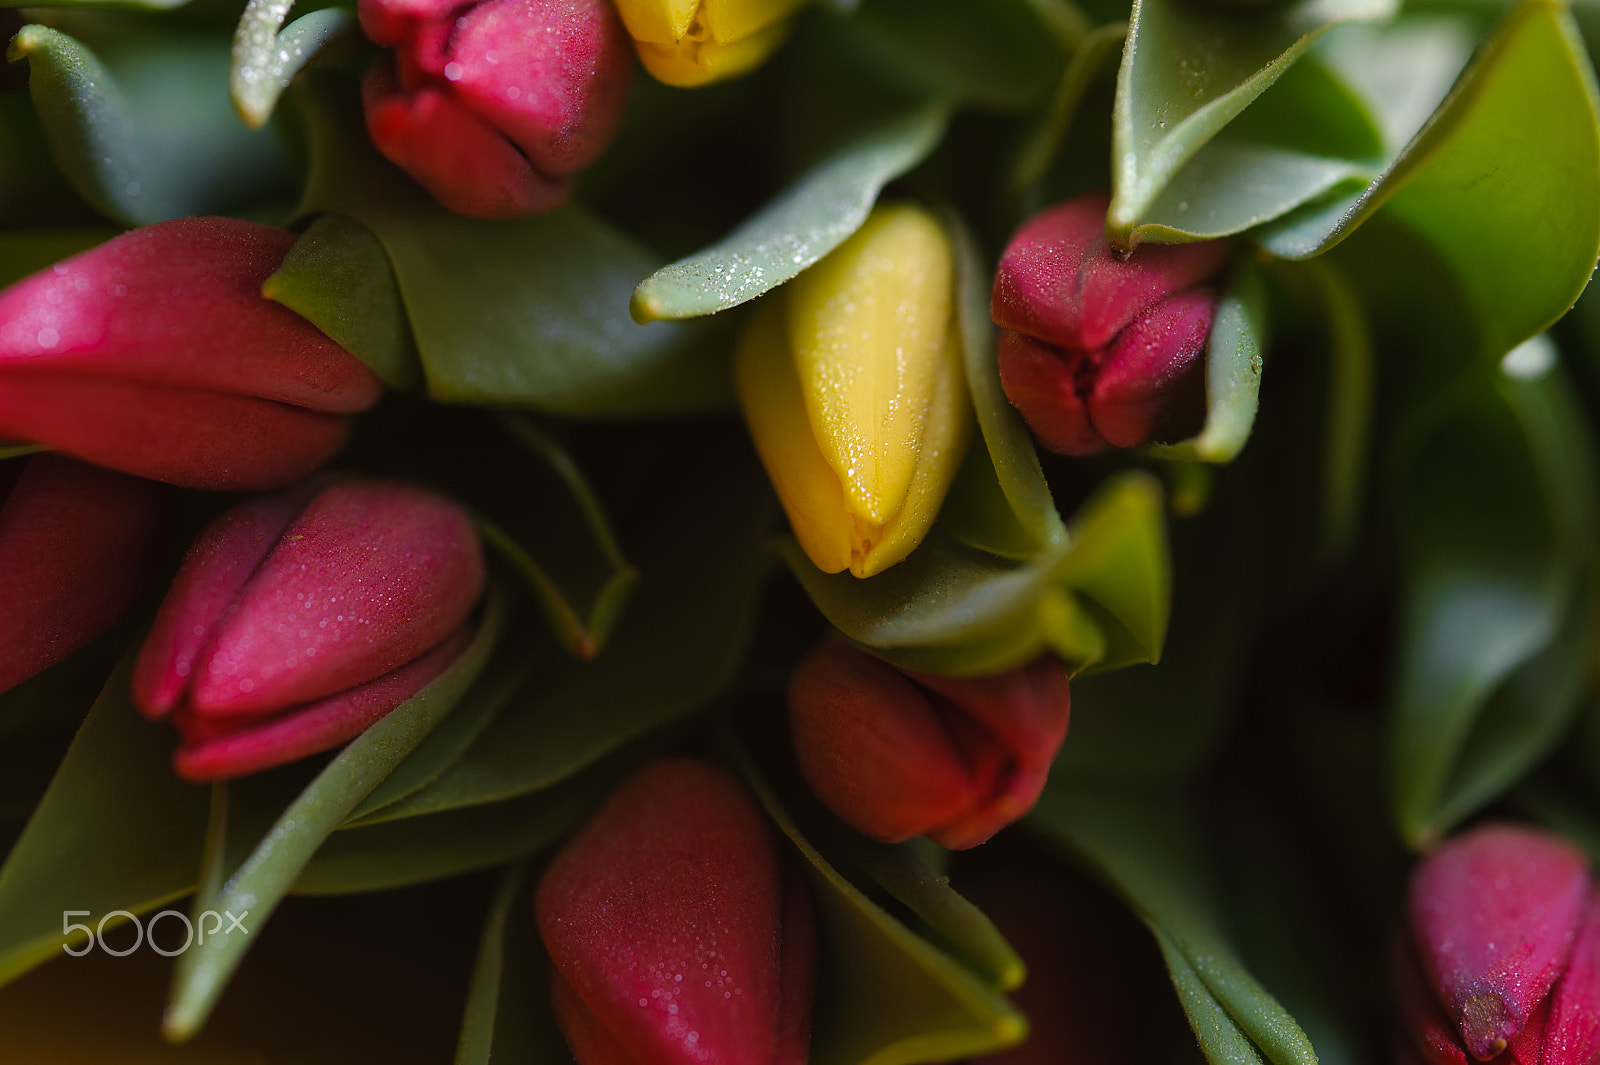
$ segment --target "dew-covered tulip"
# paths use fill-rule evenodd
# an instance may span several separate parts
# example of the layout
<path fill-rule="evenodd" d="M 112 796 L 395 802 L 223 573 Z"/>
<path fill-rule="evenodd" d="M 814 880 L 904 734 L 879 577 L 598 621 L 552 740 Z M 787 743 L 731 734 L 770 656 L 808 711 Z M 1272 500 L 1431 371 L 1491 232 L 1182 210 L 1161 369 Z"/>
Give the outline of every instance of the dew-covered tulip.
<path fill-rule="evenodd" d="M 569 198 L 576 173 L 597 158 L 610 141 L 622 117 L 633 73 L 627 35 L 608 0 L 359 0 L 360 23 L 373 42 L 394 50 L 377 57 L 367 74 L 363 92 L 369 135 L 382 153 L 405 170 L 447 208 L 472 217 L 501 218 L 548 210 Z"/>
<path fill-rule="evenodd" d="M 486 563 L 469 515 L 455 503 L 415 486 L 381 480 L 349 479 L 310 484 L 235 506 L 211 524 L 189 550 L 135 664 L 134 702 L 151 719 L 171 718 L 184 740 L 174 760 L 179 775 L 197 780 L 240 776 L 337 746 L 351 739 L 444 671 L 468 642 L 468 616 L 483 591 Z"/>
<path fill-rule="evenodd" d="M 1202 429 L 1206 404 L 1205 351 L 1217 305 L 1216 291 L 1207 284 L 1224 265 L 1228 246 L 1222 241 L 1172 245 L 1142 245 L 1126 258 L 1111 248 L 1103 235 L 1108 195 L 1084 196 L 1042 212 L 1023 223 L 1001 257 L 992 294 L 991 314 L 1002 330 L 997 354 L 1004 393 L 1048 449 L 1066 455 L 1087 455 L 1112 447 L 1130 448 L 1185 439 Z"/>
<path fill-rule="evenodd" d="M 921 834 L 950 849 L 966 849 L 982 843 L 1032 809 L 1045 784 L 1051 763 L 1066 735 L 1070 713 L 1069 679 L 1061 664 L 1048 656 L 1008 673 L 986 678 L 955 678 L 901 670 L 832 637 L 813 650 L 792 675 L 788 694 L 795 753 L 805 778 L 819 798 L 842 819 L 870 838 L 895 843 Z"/>
<path fill-rule="evenodd" d="M 158 551 L 165 509 L 162 488 L 151 482 L 47 453 L 0 463 L 0 692 L 8 690 L 87 643 L 116 620 L 146 582 Z"/>
<path fill-rule="evenodd" d="M 618 9 L 644 66 L 656 79 L 673 86 L 692 87 L 742 75 L 762 63 L 786 36 L 789 16 L 807 0 L 617 0 Z"/>
<path fill-rule="evenodd" d="M 33 275 L 0 292 L 0 438 L 40 443 L 108 468 L 190 487 L 249 491 L 280 487 L 313 471 L 343 446 L 351 414 L 372 406 L 382 393 L 379 381 L 364 365 L 306 320 L 261 295 L 262 282 L 276 270 L 296 238 L 288 231 L 234 218 L 189 218 L 136 229 Z"/>
<path fill-rule="evenodd" d="M 1427 858 L 1413 874 L 1408 897 L 1409 939 L 1395 952 L 1395 988 L 1415 1049 L 1429 1065 L 1493 1060 L 1498 1065 L 1589 1065 L 1600 1053 L 1600 889 L 1593 883 L 1583 855 L 1566 841 L 1531 828 L 1490 824 L 1452 839 Z"/>
<path fill-rule="evenodd" d="M 785 873 L 767 822 L 744 788 L 724 771 L 696 761 L 675 758 L 651 765 L 622 787 L 552 860 L 536 891 L 537 926 L 551 959 L 550 985 L 557 1018 L 579 1065 L 805 1065 L 815 959 L 815 926 L 809 895 L 797 875 Z"/>
<path fill-rule="evenodd" d="M 952 249 L 944 230 L 931 214 L 918 206 L 877 207 L 859 231 L 827 257 L 760 302 L 742 339 L 735 362 L 736 383 L 747 424 L 802 548 L 819 569 L 868 577 L 906 558 L 931 527 L 963 456 L 973 422 L 954 317 Z"/>

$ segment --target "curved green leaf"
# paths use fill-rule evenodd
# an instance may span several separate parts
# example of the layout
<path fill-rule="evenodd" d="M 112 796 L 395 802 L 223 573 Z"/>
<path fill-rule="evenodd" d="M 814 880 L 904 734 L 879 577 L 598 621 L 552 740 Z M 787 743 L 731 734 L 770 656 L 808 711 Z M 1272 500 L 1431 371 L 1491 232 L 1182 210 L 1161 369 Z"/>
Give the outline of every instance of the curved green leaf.
<path fill-rule="evenodd" d="M 900 116 L 864 134 L 825 159 L 717 244 L 658 270 L 637 284 L 630 301 L 631 314 L 638 323 L 684 319 L 714 314 L 752 300 L 791 279 L 836 248 L 862 225 L 885 184 L 919 164 L 938 144 L 948 119 L 948 108 L 930 105 Z"/>
<path fill-rule="evenodd" d="M 248 0 L 235 32 L 230 61 L 229 88 L 233 103 L 247 126 L 257 129 L 265 125 L 284 90 L 293 78 L 329 39 L 356 25 L 349 9 L 330 7 L 308 13 L 280 31 L 295 0 Z"/>
<path fill-rule="evenodd" d="M 1571 709 L 1570 689 L 1583 652 L 1554 643 L 1588 562 L 1595 512 L 1594 445 L 1549 342 L 1541 338 L 1510 353 L 1493 380 L 1459 405 L 1401 472 L 1402 527 L 1406 544 L 1398 667 L 1391 734 L 1393 796 L 1398 824 L 1407 840 L 1419 847 L 1441 838 L 1452 823 L 1518 776 L 1553 744 Z M 1529 710 L 1530 684 L 1551 684 Z M 1525 666 L 1532 671 L 1495 696 Z"/>
<path fill-rule="evenodd" d="M 1208 859 L 1204 830 L 1194 815 L 1192 802 L 1179 796 L 1133 798 L 1049 788 L 1027 822 L 1067 848 L 1094 869 L 1130 905 L 1155 936 L 1166 957 L 1175 988 L 1208 1059 L 1214 1063 L 1267 1061 L 1277 1065 L 1316 1065 L 1316 1054 L 1301 1028 L 1240 961 L 1223 924 L 1215 873 Z"/>
<path fill-rule="evenodd" d="M 0 985 L 57 955 L 65 944 L 82 941 L 63 935 L 63 910 L 88 910 L 89 916 L 72 919 L 93 926 L 112 911 L 144 912 L 188 893 L 194 887 L 206 823 L 207 789 L 180 781 L 169 766 L 174 739 L 168 726 L 148 722 L 133 706 L 129 692 L 134 656 L 130 653 L 107 681 L 28 824 L 0 870 Z"/>
<path fill-rule="evenodd" d="M 389 260 L 381 244 L 368 228 L 342 214 L 329 213 L 318 216 L 294 245 L 277 270 L 262 285 L 262 294 L 300 314 L 361 360 L 391 388 L 412 389 L 420 382 L 421 370 L 411 330 Z"/>
<path fill-rule="evenodd" d="M 1548 326 L 1570 307 L 1584 287 L 1600 253 L 1600 140 L 1593 72 L 1565 8 L 1554 0 L 1525 0 L 1507 16 L 1430 121 L 1380 178 L 1353 194 L 1306 208 L 1256 234 L 1266 250 L 1285 258 L 1307 258 L 1333 247 L 1382 206 L 1428 240 L 1449 266 L 1478 320 L 1484 355 L 1494 359 Z"/>
<path fill-rule="evenodd" d="M 784 548 L 787 561 L 820 610 L 837 629 L 873 653 L 906 668 L 965 675 L 988 675 L 1020 666 L 1050 649 L 1076 671 L 1090 666 L 1100 669 L 1159 659 L 1165 635 L 1170 583 L 1160 487 L 1147 473 L 1126 473 L 1109 480 L 1075 515 L 1065 542 L 1019 564 L 941 538 L 936 532 L 905 561 L 870 579 L 820 572 L 791 539 Z"/>
<path fill-rule="evenodd" d="M 221 39 L 169 31 L 158 34 L 115 24 L 84 22 L 84 40 L 40 24 L 26 25 L 11 42 L 8 58 L 29 60 L 29 89 L 56 164 L 84 199 L 107 216 L 131 224 L 147 224 L 193 214 L 217 214 L 289 192 L 289 173 L 271 135 L 242 128 L 220 92 L 226 83 L 227 47 Z M 61 15 L 63 24 L 79 25 Z"/>
<path fill-rule="evenodd" d="M 744 778 L 767 813 L 802 854 L 817 902 L 824 945 L 813 1022 L 810 1061 L 815 1065 L 903 1065 L 954 1060 L 991 1053 L 1021 1042 L 1026 1033 L 1026 1020 L 994 988 L 902 924 L 841 875 L 808 841 L 743 754 L 737 758 Z"/>
<path fill-rule="evenodd" d="M 1106 61 L 1125 40 L 1128 28 L 1126 23 L 1108 23 L 1086 33 L 1072 45 L 1072 57 L 1060 81 L 1047 113 L 1019 153 L 1012 170 L 1011 188 L 1025 195 L 1035 190 L 1047 173 L 1076 114 L 1085 95 Z"/>
<path fill-rule="evenodd" d="M 233 845 L 213 847 L 207 880 L 222 880 L 215 895 L 198 894 L 193 903 L 196 914 L 209 910 L 252 915 L 247 936 L 212 936 L 184 953 L 178 963 L 169 1005 L 163 1016 L 163 1033 L 180 1042 L 198 1032 L 261 927 L 310 862 L 320 846 L 378 784 L 382 782 L 464 696 L 486 664 L 500 634 L 506 609 L 501 594 L 493 592 L 479 630 L 455 664 L 345 747 L 290 804 L 237 870 L 222 879 L 224 857 Z"/>
<path fill-rule="evenodd" d="M 698 411 L 732 405 L 725 339 L 715 327 L 659 324 L 646 328 L 630 321 L 626 308 L 634 282 L 658 265 L 652 254 L 577 205 L 513 221 L 485 222 L 450 213 L 376 153 L 365 133 L 354 83 L 335 74 L 312 69 L 299 78 L 311 133 L 312 171 L 301 214 L 330 211 L 346 215 L 372 230 L 388 254 L 414 334 L 431 397 L 444 402 L 528 408 L 570 416 L 634 416 Z"/>
<path fill-rule="evenodd" d="M 1314 0 L 1234 14 L 1216 5 L 1190 4 L 1175 0 L 1135 0 L 1118 80 L 1113 116 L 1113 195 L 1106 230 L 1114 244 L 1131 247 L 1135 228 L 1144 221 L 1169 182 L 1196 153 L 1272 85 L 1323 31 L 1339 22 L 1391 18 L 1396 6 L 1393 0 Z"/>

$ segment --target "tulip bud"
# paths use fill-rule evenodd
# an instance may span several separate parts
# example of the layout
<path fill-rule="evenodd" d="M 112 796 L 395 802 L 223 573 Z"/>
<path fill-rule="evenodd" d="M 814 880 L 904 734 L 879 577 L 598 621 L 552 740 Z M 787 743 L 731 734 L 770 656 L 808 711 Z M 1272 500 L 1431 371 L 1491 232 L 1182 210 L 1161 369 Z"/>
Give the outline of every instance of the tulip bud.
<path fill-rule="evenodd" d="M 460 507 L 426 490 L 391 482 L 353 479 L 307 486 L 238 505 L 211 524 L 188 552 L 136 663 L 132 694 L 138 707 L 153 720 L 170 715 L 184 739 L 174 761 L 180 775 L 196 781 L 245 775 L 345 743 L 449 667 L 467 643 L 466 617 L 482 593 L 485 563 L 471 520 Z"/>
<path fill-rule="evenodd" d="M 645 68 L 661 82 L 684 88 L 740 76 L 762 63 L 782 41 L 788 30 L 786 19 L 806 0 L 618 0 L 618 9 Z"/>
<path fill-rule="evenodd" d="M 870 576 L 905 558 L 931 527 L 962 458 L 972 422 L 953 310 L 951 244 L 929 212 L 913 206 L 877 207 L 860 230 L 835 251 L 758 305 L 736 355 L 736 382 L 748 426 L 801 545 L 820 570 Z"/>
<path fill-rule="evenodd" d="M 1026 814 L 1041 794 L 1052 761 L 1067 732 L 1070 710 L 1069 678 L 1060 664 L 1049 656 L 999 677 L 953 678 L 900 670 L 839 640 L 830 638 L 810 653 L 790 679 L 789 702 L 796 755 L 807 782 L 827 806 L 864 835 L 889 843 L 924 834 L 948 849 L 973 848 Z"/>
<path fill-rule="evenodd" d="M 632 77 L 626 34 L 607 0 L 360 0 L 360 23 L 374 43 L 396 50 L 377 59 L 368 72 L 363 92 L 369 132 L 377 147 L 449 209 L 472 217 L 503 218 L 552 209 L 570 197 L 575 173 L 600 155 L 620 123 Z"/>
<path fill-rule="evenodd" d="M 535 893 L 536 923 L 553 962 L 550 980 L 556 1014 L 579 1065 L 802 1065 L 806 1061 L 815 959 L 815 932 L 810 900 L 799 878 L 784 878 L 766 821 L 743 788 L 724 771 L 688 759 L 673 759 L 648 767 L 627 783 L 553 859 Z"/>
<path fill-rule="evenodd" d="M 1419 866 L 1411 881 L 1408 910 L 1415 956 L 1400 950 L 1394 964 L 1396 987 L 1407 1024 L 1419 1052 L 1429 1062 L 1499 1061 L 1502 1054 L 1517 1065 L 1588 1065 L 1600 1051 L 1600 890 L 1593 884 L 1582 855 L 1563 840 L 1529 829 L 1499 824 L 1476 829 L 1448 842 Z"/>
<path fill-rule="evenodd" d="M 1205 349 L 1217 303 L 1215 292 L 1200 284 L 1220 270 L 1228 252 L 1224 241 L 1174 245 L 1143 245 L 1126 258 L 1111 249 L 1103 234 L 1108 195 L 1083 196 L 1034 216 L 1020 228 L 1000 260 L 991 301 L 992 318 L 1002 329 L 997 356 L 1003 389 L 1041 442 L 1052 451 L 1070 455 L 1089 455 L 1109 447 L 1135 447 L 1184 439 L 1199 432 L 1205 418 Z"/>
<path fill-rule="evenodd" d="M 99 465 L 189 487 L 236 490 L 278 487 L 312 471 L 338 451 L 348 433 L 348 415 L 372 406 L 382 393 L 378 379 L 360 362 L 300 316 L 262 296 L 260 290 L 296 240 L 289 232 L 233 218 L 191 218 L 135 229 L 0 291 L 0 437 L 45 444 Z"/>
<path fill-rule="evenodd" d="M 111 624 L 133 600 L 156 558 L 164 510 L 162 493 L 156 484 L 45 453 L 0 464 L 0 693 L 7 690 L 84 645 Z"/>

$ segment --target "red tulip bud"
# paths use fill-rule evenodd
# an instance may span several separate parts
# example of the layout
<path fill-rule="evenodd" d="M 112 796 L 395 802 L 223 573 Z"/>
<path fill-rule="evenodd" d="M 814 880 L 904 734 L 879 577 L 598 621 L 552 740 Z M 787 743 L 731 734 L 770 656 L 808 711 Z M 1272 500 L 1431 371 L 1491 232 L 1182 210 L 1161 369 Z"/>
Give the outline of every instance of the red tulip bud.
<path fill-rule="evenodd" d="M 1069 678 L 1058 662 L 1048 657 L 1001 676 L 974 679 L 944 677 L 901 670 L 832 638 L 815 649 L 799 666 L 790 682 L 789 701 L 797 759 L 811 788 L 838 816 L 869 837 L 891 843 L 924 834 L 951 850 L 974 847 L 1030 811 L 1043 789 L 1050 764 L 1066 735 L 1070 710 Z"/>
<path fill-rule="evenodd" d="M 0 693 L 11 688 L 82 646 L 114 621 L 133 600 L 155 560 L 164 510 L 161 489 L 150 482 L 47 454 L 0 464 Z"/>
<path fill-rule="evenodd" d="M 174 761 L 180 775 L 198 781 L 243 775 L 339 745 L 354 737 L 450 666 L 466 644 L 466 617 L 480 596 L 486 575 L 480 545 L 467 513 L 450 501 L 413 486 L 374 480 L 344 480 L 254 500 L 231 509 L 206 529 L 187 555 L 135 665 L 134 701 L 148 717 L 171 717 L 185 740 Z"/>
<path fill-rule="evenodd" d="M 1583 856 L 1566 842 L 1534 830 L 1502 825 L 1483 827 L 1453 839 L 1428 858 L 1413 875 L 1408 906 L 1416 957 L 1401 952 L 1395 963 L 1397 991 L 1417 1049 L 1428 1063 L 1494 1061 L 1509 1065 L 1588 1065 L 1600 1049 L 1600 893 L 1592 884 Z"/>
<path fill-rule="evenodd" d="M 816 935 L 809 898 L 798 879 L 784 879 L 766 821 L 743 788 L 724 771 L 694 761 L 678 759 L 655 763 L 620 789 L 551 863 L 536 892 L 535 909 L 540 933 L 552 959 L 551 986 L 556 1013 L 579 1065 L 801 1065 L 806 1061 Z"/>
<path fill-rule="evenodd" d="M 631 43 L 610 3 L 598 0 L 360 0 L 361 25 L 373 41 L 396 52 L 378 59 L 369 71 L 363 91 L 369 132 L 378 148 L 453 211 L 475 217 L 508 217 L 555 208 L 570 195 L 574 174 L 601 154 L 620 122 L 632 76 Z"/>
<path fill-rule="evenodd" d="M 231 218 L 191 218 L 139 228 L 39 272 L 0 292 L 0 437 L 42 443 L 103 466 L 186 486 L 232 490 L 277 487 L 303 476 L 331 457 L 346 437 L 349 414 L 372 406 L 382 386 L 365 366 L 303 318 L 260 295 L 261 284 L 279 265 L 296 238 L 284 230 Z"/>
<path fill-rule="evenodd" d="M 1003 388 L 1043 445 L 1059 453 L 1085 456 L 1110 446 L 1132 447 L 1187 438 L 1203 427 L 1205 409 L 1204 352 L 1217 302 L 1212 289 L 1198 285 L 1219 271 L 1227 254 L 1226 242 L 1142 246 L 1126 259 L 1111 249 L 1103 234 L 1108 195 L 1084 196 L 1034 216 L 1021 227 L 999 261 L 990 312 L 1002 331 L 997 355 Z"/>

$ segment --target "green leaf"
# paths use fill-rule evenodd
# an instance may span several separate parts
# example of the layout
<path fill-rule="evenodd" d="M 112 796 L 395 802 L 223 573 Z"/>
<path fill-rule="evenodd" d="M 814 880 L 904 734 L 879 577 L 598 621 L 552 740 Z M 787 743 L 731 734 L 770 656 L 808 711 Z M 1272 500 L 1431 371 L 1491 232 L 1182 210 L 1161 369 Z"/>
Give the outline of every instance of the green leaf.
<path fill-rule="evenodd" d="M 823 941 L 810 1056 L 811 1065 L 909 1065 L 981 1056 L 1020 1043 L 1026 1034 L 1026 1019 L 987 982 L 908 929 L 839 873 L 800 831 L 746 757 L 737 757 L 744 777 L 764 809 L 804 857 L 817 904 Z"/>
<path fill-rule="evenodd" d="M 1072 46 L 1072 56 L 1046 114 L 1019 154 L 1013 168 L 1011 180 L 1012 189 L 1025 195 L 1037 190 L 1059 152 L 1061 144 L 1086 94 L 1105 62 L 1124 42 L 1128 31 L 1127 23 L 1116 22 L 1097 27 Z"/>
<path fill-rule="evenodd" d="M 1027 822 L 1065 847 L 1094 869 L 1149 927 L 1163 951 L 1180 1000 L 1208 1059 L 1214 1063 L 1267 1061 L 1277 1065 L 1315 1065 L 1317 1058 L 1309 1040 L 1296 1022 L 1240 961 L 1222 921 L 1215 870 L 1210 865 L 1203 827 L 1194 814 L 1193 803 L 1180 796 L 1117 796 L 1048 788 Z"/>
<path fill-rule="evenodd" d="M 1578 298 L 1600 254 L 1600 133 L 1592 69 L 1564 6 L 1551 0 L 1524 0 L 1506 17 L 1431 120 L 1380 178 L 1353 195 L 1304 209 L 1263 231 L 1257 238 L 1273 255 L 1300 259 L 1321 253 L 1340 241 L 1381 207 L 1429 241 L 1451 270 L 1476 317 L 1484 354 L 1494 359 L 1552 323 Z"/>
<path fill-rule="evenodd" d="M 217 214 L 288 192 L 289 174 L 270 134 L 241 127 L 222 94 L 228 62 L 226 43 L 213 37 L 175 31 L 155 32 L 110 21 L 89 22 L 56 15 L 61 25 L 82 26 L 81 38 L 41 24 L 26 25 L 10 43 L 9 59 L 29 59 L 29 89 L 57 166 L 86 201 L 111 218 L 131 224 L 147 224 L 194 214 Z"/>
<path fill-rule="evenodd" d="M 668 324 L 640 327 L 627 318 L 627 301 L 636 279 L 653 271 L 657 259 L 582 207 L 570 206 L 522 219 L 492 222 L 464 218 L 447 211 L 375 152 L 365 133 L 354 84 L 336 74 L 312 69 L 300 78 L 312 145 L 312 172 L 301 214 L 333 210 L 372 230 L 388 254 L 414 334 L 431 397 L 444 402 L 528 408 L 568 416 L 636 416 L 700 411 L 732 405 L 726 338 L 715 327 Z"/>
<path fill-rule="evenodd" d="M 929 105 L 894 118 L 846 144 L 812 169 L 717 244 L 655 271 L 636 286 L 629 307 L 638 323 L 693 318 L 713 314 L 748 302 L 789 280 L 839 246 L 863 224 L 884 184 L 910 170 L 928 156 L 939 142 L 948 120 L 948 108 Z"/>
<path fill-rule="evenodd" d="M 1221 297 L 1208 341 L 1206 358 L 1207 412 L 1204 427 L 1196 437 L 1172 446 L 1152 448 L 1152 452 L 1167 458 L 1197 460 L 1214 463 L 1230 463 L 1246 445 L 1257 413 L 1265 340 L 1265 298 L 1257 272 L 1245 261 L 1236 266 Z"/>
<path fill-rule="evenodd" d="M 82 942 L 63 935 L 63 910 L 88 910 L 90 915 L 70 919 L 94 927 L 112 912 L 142 913 L 187 894 L 194 886 L 206 821 L 206 788 L 180 782 L 169 765 L 174 739 L 168 727 L 146 721 L 132 704 L 129 689 L 133 660 L 131 652 L 107 681 L 23 833 L 0 870 L 0 984 L 59 954 L 65 944 Z"/>
<path fill-rule="evenodd" d="M 280 31 L 295 0 L 248 0 L 235 32 L 229 74 L 229 90 L 235 107 L 247 126 L 257 129 L 265 125 L 284 90 L 294 77 L 329 39 L 356 25 L 350 10 L 332 6 L 308 13 Z"/>
<path fill-rule="evenodd" d="M 907 560 L 869 579 L 820 572 L 791 539 L 785 546 L 785 558 L 817 606 L 838 630 L 876 655 L 906 668 L 962 675 L 987 675 L 1018 667 L 1050 649 L 1076 670 L 1159 660 L 1165 635 L 1170 583 L 1160 487 L 1148 474 L 1133 472 L 1112 477 L 1077 513 L 1064 543 L 1041 552 L 1020 564 L 944 539 L 936 531 Z"/>
<path fill-rule="evenodd" d="M 1391 732 L 1392 782 L 1396 819 L 1406 840 L 1421 848 L 1442 837 L 1453 823 L 1508 784 L 1551 746 L 1571 711 L 1570 687 L 1584 651 L 1553 644 L 1581 583 L 1592 541 L 1595 503 L 1594 444 L 1549 342 L 1541 338 L 1510 353 L 1493 379 L 1460 402 L 1401 470 L 1398 492 L 1405 545 L 1398 667 Z M 1531 699 L 1530 685 L 1549 684 Z"/>
<path fill-rule="evenodd" d="M 306 318 L 358 358 L 393 389 L 411 389 L 421 381 L 420 363 L 395 278 L 383 246 L 368 228 L 343 215 L 330 213 L 319 216 L 297 241 L 275 273 L 263 283 L 262 293 Z"/>
<path fill-rule="evenodd" d="M 1319 35 L 1338 22 L 1391 18 L 1397 5 L 1391 0 L 1311 0 L 1245 13 L 1228 12 L 1219 6 L 1183 3 L 1179 0 L 1134 0 L 1113 110 L 1113 197 L 1108 216 L 1108 237 L 1119 246 L 1131 246 L 1135 228 L 1144 221 L 1168 184 L 1195 154 L 1281 77 Z"/>
<path fill-rule="evenodd" d="M 632 600 L 606 647 L 591 661 L 563 658 L 538 671 L 467 753 L 427 787 L 375 813 L 373 820 L 409 817 L 509 799 L 548 788 L 654 728 L 705 705 L 731 682 L 748 641 L 768 557 L 763 535 L 771 519 L 771 498 L 762 472 L 744 454 L 731 454 L 699 463 L 686 483 L 674 486 L 661 505 L 654 507 L 632 551 L 641 576 Z"/>
<path fill-rule="evenodd" d="M 545 980 L 550 965 L 534 924 L 526 864 L 509 868 L 501 882 L 487 916 L 471 981 L 454 1065 L 489 1065 L 490 1061 L 550 1065 L 570 1065 L 571 1058 L 555 1021 Z"/>
<path fill-rule="evenodd" d="M 1350 550 L 1358 531 L 1360 506 L 1366 480 L 1367 455 L 1374 400 L 1375 355 L 1368 321 L 1358 295 L 1342 274 L 1324 259 L 1306 265 L 1307 271 L 1326 318 L 1330 350 L 1330 379 L 1328 385 L 1327 437 L 1324 466 L 1324 517 L 1327 552 L 1336 557 Z"/>
<path fill-rule="evenodd" d="M 197 913 L 209 910 L 251 916 L 249 936 L 212 936 L 181 955 L 163 1025 L 164 1034 L 178 1042 L 197 1033 L 261 927 L 310 862 L 320 846 L 378 784 L 389 775 L 463 697 L 485 665 L 499 637 L 506 609 L 500 593 L 491 591 L 485 615 L 474 638 L 457 661 L 442 674 L 347 745 L 294 800 L 236 871 L 226 876 L 215 895 L 197 895 L 193 904 Z M 222 865 L 216 859 L 207 864 L 219 881 Z M 214 859 L 230 850 L 230 846 L 214 848 Z"/>
<path fill-rule="evenodd" d="M 6 286 L 64 259 L 98 245 L 118 235 L 118 230 L 97 227 L 4 232 L 0 234 L 0 287 Z"/>

